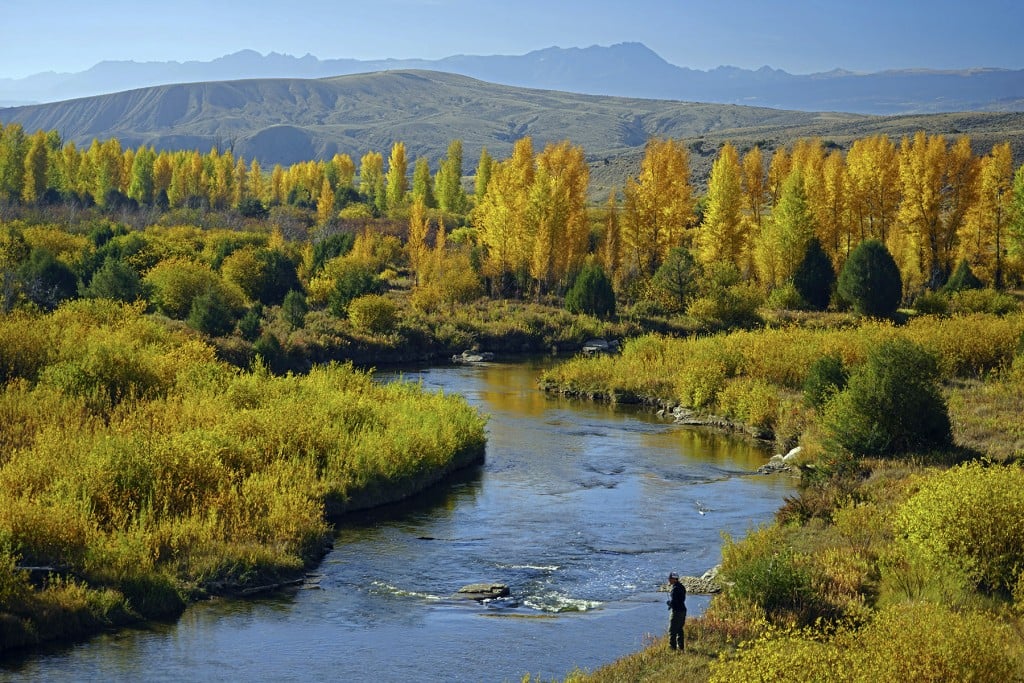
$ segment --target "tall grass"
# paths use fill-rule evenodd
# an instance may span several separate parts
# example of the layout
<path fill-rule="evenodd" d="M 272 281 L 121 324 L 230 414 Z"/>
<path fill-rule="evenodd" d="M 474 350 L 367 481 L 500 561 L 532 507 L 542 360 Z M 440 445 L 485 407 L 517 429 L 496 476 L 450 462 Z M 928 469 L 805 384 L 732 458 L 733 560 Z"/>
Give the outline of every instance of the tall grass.
<path fill-rule="evenodd" d="M 217 360 L 212 349 L 185 331 L 172 331 L 134 307 L 102 301 L 77 301 L 47 316 L 18 315 L 0 318 L 0 358 L 19 358 L 4 365 L 7 380 L 0 395 L 0 547 L 20 565 L 47 566 L 79 583 L 79 591 L 119 595 L 124 612 L 149 616 L 181 601 L 176 595 L 270 583 L 292 574 L 321 555 L 329 530 L 325 517 L 325 501 L 332 500 L 342 509 L 410 492 L 445 471 L 483 454 L 483 419 L 462 400 L 405 384 L 376 385 L 367 373 L 337 364 L 319 367 L 304 376 L 274 376 L 262 367 L 244 373 Z M 26 624 L 41 618 L 31 608 L 56 585 L 43 591 L 27 588 Z M 14 565 L 0 562 L 0 585 L 19 585 Z M 0 647 L 19 643 L 26 636 L 13 634 Z"/>
<path fill-rule="evenodd" d="M 901 326 L 872 321 L 851 329 L 815 329 L 794 326 L 728 333 L 683 339 L 650 334 L 627 341 L 619 358 L 576 358 L 546 371 L 541 383 L 565 392 L 609 397 L 631 395 L 670 402 L 708 413 L 723 415 L 743 424 L 770 430 L 793 421 L 786 415 L 795 409 L 794 393 L 800 390 L 813 363 L 827 354 L 839 357 L 848 368 L 863 363 L 869 349 L 894 338 L 908 338 L 936 355 L 944 380 L 981 377 L 1012 364 L 1015 346 L 1024 328 L 1024 314 L 1001 317 L 979 313 L 951 318 L 921 317 Z"/>

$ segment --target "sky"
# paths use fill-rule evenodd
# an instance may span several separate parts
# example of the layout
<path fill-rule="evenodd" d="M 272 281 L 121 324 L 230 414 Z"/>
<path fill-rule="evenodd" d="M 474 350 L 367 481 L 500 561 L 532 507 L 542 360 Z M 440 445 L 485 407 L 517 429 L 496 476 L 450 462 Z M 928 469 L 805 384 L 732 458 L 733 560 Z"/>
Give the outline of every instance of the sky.
<path fill-rule="evenodd" d="M 0 78 L 19 78 L 44 71 L 79 72 L 105 60 L 164 61 L 206 61 L 245 49 L 327 59 L 440 58 L 453 55 L 517 55 L 552 46 L 566 48 L 640 41 L 674 65 L 706 70 L 724 65 L 755 69 L 765 65 L 802 75 L 839 68 L 867 72 L 896 68 L 960 69 L 974 67 L 1024 68 L 1024 0 L 841 0 L 837 1 L 777 0 L 304 0 L 290 2 L 257 0 L 97 0 L 88 3 L 80 0 L 0 1 Z"/>

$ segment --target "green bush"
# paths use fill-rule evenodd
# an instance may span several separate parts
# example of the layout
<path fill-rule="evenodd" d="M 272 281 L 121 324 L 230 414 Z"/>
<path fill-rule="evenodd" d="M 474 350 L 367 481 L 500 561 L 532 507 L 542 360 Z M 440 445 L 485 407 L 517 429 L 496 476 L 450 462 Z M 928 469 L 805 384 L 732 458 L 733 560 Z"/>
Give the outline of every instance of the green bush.
<path fill-rule="evenodd" d="M 842 358 L 837 355 L 831 354 L 823 356 L 814 362 L 808 369 L 808 373 L 803 385 L 803 394 L 806 403 L 820 410 L 831 397 L 845 389 L 849 378 L 849 374 L 843 363 Z"/>
<path fill-rule="evenodd" d="M 77 278 L 72 269 L 46 250 L 37 248 L 32 250 L 28 260 L 23 263 L 19 271 L 23 293 L 31 301 L 46 310 L 52 310 L 63 301 L 76 296 L 78 288 Z"/>
<path fill-rule="evenodd" d="M 928 315 L 946 315 L 949 311 L 949 300 L 945 295 L 935 292 L 923 292 L 914 300 L 913 307 L 919 314 Z"/>
<path fill-rule="evenodd" d="M 332 314 L 342 317 L 346 316 L 350 302 L 363 295 L 378 293 L 383 289 L 383 284 L 370 264 L 362 260 L 353 259 L 339 262 L 333 288 L 328 298 L 328 307 Z"/>
<path fill-rule="evenodd" d="M 655 273 L 652 282 L 653 287 L 663 293 L 672 304 L 672 311 L 684 310 L 686 304 L 696 291 L 700 268 L 690 251 L 684 247 L 677 247 L 670 250 L 664 262 Z"/>
<path fill-rule="evenodd" d="M 376 335 L 386 334 L 392 331 L 397 321 L 397 305 L 384 295 L 369 294 L 355 299 L 350 303 L 348 308 L 349 320 L 355 328 Z"/>
<path fill-rule="evenodd" d="M 143 297 L 144 290 L 140 276 L 128 263 L 116 258 L 108 257 L 100 268 L 94 273 L 88 286 L 82 289 L 83 296 L 94 298 L 104 298 L 128 302 L 132 302 Z"/>
<path fill-rule="evenodd" d="M 997 315 L 1005 315 L 1020 310 L 1020 304 L 1012 295 L 992 289 L 966 289 L 955 293 L 950 297 L 949 312 L 953 314 L 986 313 Z"/>
<path fill-rule="evenodd" d="M 793 282 L 787 282 L 773 289 L 770 293 L 766 303 L 769 308 L 780 310 L 800 310 L 808 307 L 808 303 L 800 293 Z"/>
<path fill-rule="evenodd" d="M 925 480 L 919 491 L 904 503 L 898 511 L 896 525 L 908 544 L 929 563 L 954 566 L 963 571 L 968 578 L 982 588 L 1012 593 L 1024 568 L 1024 470 L 1019 466 L 988 466 L 972 463 L 936 474 Z"/>
<path fill-rule="evenodd" d="M 793 284 L 800 297 L 814 310 L 823 310 L 827 308 L 832 296 L 832 290 L 836 281 L 836 277 L 831 260 L 822 248 L 820 242 L 817 237 L 812 237 L 808 243 L 802 260 L 794 273 Z"/>
<path fill-rule="evenodd" d="M 220 288 L 213 288 L 193 299 L 187 320 L 190 327 L 211 336 L 223 336 L 229 334 L 235 327 L 235 314 L 234 309 Z"/>
<path fill-rule="evenodd" d="M 258 304 L 250 309 L 238 320 L 238 328 L 242 338 L 248 341 L 255 341 L 260 335 L 262 323 L 262 306 Z"/>
<path fill-rule="evenodd" d="M 728 596 L 737 598 L 759 608 L 771 618 L 784 620 L 795 619 L 800 622 L 812 621 L 817 615 L 814 607 L 816 599 L 812 584 L 811 573 L 802 558 L 788 545 L 780 530 L 776 527 L 765 527 L 752 532 L 737 544 L 727 538 L 722 551 L 722 573 L 728 584 Z"/>
<path fill-rule="evenodd" d="M 851 304 L 857 313 L 877 317 L 892 317 L 898 308 L 902 294 L 902 279 L 898 268 L 890 253 L 883 243 L 877 240 L 866 240 L 856 247 L 845 263 L 838 280 L 838 292 L 841 297 Z"/>
<path fill-rule="evenodd" d="M 847 387 L 826 404 L 823 425 L 832 444 L 858 455 L 890 455 L 948 447 L 952 442 L 951 425 L 945 402 L 938 388 L 939 371 L 935 357 L 909 340 L 896 338 L 869 350 L 866 362 L 851 374 Z"/>
<path fill-rule="evenodd" d="M 616 306 L 614 290 L 610 279 L 602 268 L 595 264 L 586 264 L 567 293 L 565 299 L 565 308 L 573 314 L 586 314 L 604 318 L 614 315 Z"/>
<path fill-rule="evenodd" d="M 299 328 L 304 327 L 305 317 L 308 311 L 308 307 L 305 296 L 301 291 L 291 290 L 285 296 L 282 303 L 282 312 L 286 321 L 293 327 Z"/>
<path fill-rule="evenodd" d="M 972 289 L 979 289 L 983 287 L 982 283 L 975 275 L 966 259 L 962 259 L 953 274 L 941 290 L 946 293 L 952 293 Z"/>

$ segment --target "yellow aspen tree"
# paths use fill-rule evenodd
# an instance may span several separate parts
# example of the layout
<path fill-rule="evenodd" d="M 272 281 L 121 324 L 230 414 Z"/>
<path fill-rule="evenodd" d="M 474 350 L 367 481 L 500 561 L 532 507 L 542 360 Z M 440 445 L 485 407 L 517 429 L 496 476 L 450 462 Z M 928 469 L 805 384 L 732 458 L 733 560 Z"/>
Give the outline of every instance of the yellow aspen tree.
<path fill-rule="evenodd" d="M 994 145 L 990 154 L 981 160 L 977 197 L 967 214 L 960 230 L 958 259 L 966 259 L 974 272 L 982 281 L 997 288 L 1002 288 L 1005 283 L 1005 253 L 1007 246 L 1006 232 L 1010 221 L 1013 198 L 1013 160 L 1009 143 Z"/>
<path fill-rule="evenodd" d="M 268 197 L 270 205 L 280 205 L 284 203 L 286 197 L 285 182 L 285 173 L 283 167 L 279 164 L 275 164 L 271 173 Z"/>
<path fill-rule="evenodd" d="M 359 190 L 361 194 L 367 198 L 367 203 L 381 211 L 386 199 L 384 195 L 383 158 L 382 153 L 370 151 L 363 155 L 360 161 L 359 177 L 360 181 Z"/>
<path fill-rule="evenodd" d="M 411 270 L 416 284 L 420 283 L 422 269 L 424 265 L 424 258 L 428 251 L 426 242 L 429 229 L 429 222 L 426 205 L 421 197 L 415 197 L 411 205 L 409 216 L 409 232 L 406 247 Z"/>
<path fill-rule="evenodd" d="M 481 153 L 475 173 L 474 184 L 474 193 L 475 203 L 479 204 L 486 193 L 491 175 L 493 165 L 495 162 L 485 146 L 481 148 Z"/>
<path fill-rule="evenodd" d="M 28 145 L 28 139 L 21 124 L 15 123 L 4 125 L 0 122 L 0 197 L 12 201 L 20 199 L 23 189 L 25 162 L 25 156 Z"/>
<path fill-rule="evenodd" d="M 529 136 L 519 139 L 514 145 L 512 156 L 504 161 L 493 165 L 491 177 L 486 193 L 474 211 L 473 220 L 478 232 L 481 245 L 486 249 L 483 265 L 484 274 L 492 280 L 492 287 L 500 296 L 507 292 L 506 279 L 526 268 L 532 247 L 532 235 L 528 234 L 527 208 L 529 199 L 529 190 L 533 183 L 535 170 L 532 140 Z"/>
<path fill-rule="evenodd" d="M 781 193 L 783 183 L 789 175 L 792 168 L 792 160 L 788 152 L 783 146 L 774 151 L 769 167 L 768 174 L 768 190 L 771 205 L 774 206 L 777 202 Z"/>
<path fill-rule="evenodd" d="M 237 160 L 233 172 L 233 180 L 231 202 L 231 207 L 237 209 L 242 202 L 250 196 L 249 191 L 248 182 L 249 172 L 243 157 L 240 156 Z"/>
<path fill-rule="evenodd" d="M 114 137 L 102 143 L 94 139 L 87 154 L 90 159 L 93 174 L 91 191 L 96 201 L 100 206 L 104 206 L 108 193 L 113 190 L 120 190 L 122 183 L 122 151 L 119 141 Z"/>
<path fill-rule="evenodd" d="M 440 162 L 435 181 L 435 196 L 439 206 L 443 211 L 451 213 L 464 213 L 466 209 L 466 196 L 462 185 L 463 163 L 463 145 L 461 140 L 456 139 L 451 141 L 448 146 L 446 158 Z"/>
<path fill-rule="evenodd" d="M 444 217 L 438 217 L 438 224 L 435 235 L 435 241 L 434 250 L 436 253 L 443 254 L 447 248 L 447 233 L 443 218 Z"/>
<path fill-rule="evenodd" d="M 895 227 L 901 196 L 898 155 L 896 145 L 884 134 L 854 141 L 846 157 L 847 172 L 849 177 L 849 204 L 856 231 L 846 249 L 847 253 L 861 241 L 868 239 L 877 239 L 887 244 L 892 252 L 890 233 Z"/>
<path fill-rule="evenodd" d="M 405 144 L 400 141 L 393 144 L 388 164 L 388 170 L 386 180 L 386 210 L 393 211 L 400 209 L 404 206 L 409 187 L 408 178 L 408 162 Z"/>
<path fill-rule="evenodd" d="M 957 250 L 957 241 L 970 208 L 976 203 L 979 190 L 980 159 L 973 154 L 970 137 L 962 135 L 950 148 L 947 154 L 945 197 L 943 205 L 943 230 L 942 235 L 945 241 L 941 246 L 941 252 L 944 259 L 944 273 L 947 277 L 953 272 Z"/>
<path fill-rule="evenodd" d="M 436 202 L 433 187 L 433 178 L 430 172 L 429 163 L 427 157 L 419 157 L 414 165 L 413 177 L 411 189 L 411 196 L 413 201 L 419 199 L 428 208 L 436 208 Z"/>
<path fill-rule="evenodd" d="M 335 194 L 328 179 L 324 178 L 321 183 L 319 191 L 319 195 L 316 202 L 317 218 L 318 225 L 323 226 L 328 225 L 335 215 Z"/>
<path fill-rule="evenodd" d="M 154 162 L 153 172 L 154 176 L 154 199 L 162 195 L 168 196 L 173 174 L 173 166 L 172 157 L 167 151 L 161 151 L 157 156 Z"/>
<path fill-rule="evenodd" d="M 24 169 L 21 199 L 28 204 L 34 204 L 41 199 L 46 190 L 48 159 L 48 147 L 46 134 L 40 130 L 29 137 L 27 152 L 24 159 Z"/>
<path fill-rule="evenodd" d="M 624 192 L 621 232 L 626 260 L 622 265 L 636 276 L 652 276 L 671 249 L 690 241 L 689 229 L 693 224 L 695 202 L 691 183 L 689 151 L 682 141 L 653 138 L 647 144 L 639 175 L 628 180 Z"/>
<path fill-rule="evenodd" d="M 586 190 L 589 179 L 589 174 L 582 148 L 565 141 L 557 144 L 549 144 L 536 160 L 536 171 L 530 193 L 529 217 L 532 224 L 533 243 L 530 259 L 530 274 L 538 284 L 538 293 L 549 291 L 560 281 L 564 281 L 568 274 L 578 268 L 586 256 L 589 234 L 586 212 Z"/>
<path fill-rule="evenodd" d="M 128 194 L 132 178 L 132 171 L 136 154 L 134 149 L 130 148 L 123 150 L 120 161 L 120 171 L 119 175 L 120 181 L 119 185 L 117 189 L 124 194 Z"/>
<path fill-rule="evenodd" d="M 342 189 L 348 189 L 353 187 L 353 183 L 355 172 L 355 164 L 348 154 L 335 153 L 325 168 L 325 173 L 335 191 Z"/>
<path fill-rule="evenodd" d="M 156 153 L 150 148 L 143 147 L 138 149 L 134 155 L 131 171 L 131 178 L 128 190 L 128 196 L 140 203 L 146 205 L 152 204 L 155 198 L 155 171 Z"/>
<path fill-rule="evenodd" d="M 929 136 L 919 131 L 912 139 L 904 138 L 900 150 L 900 178 L 903 195 L 897 219 L 907 228 L 908 245 L 912 252 L 906 259 L 915 261 L 919 272 L 910 274 L 912 284 L 936 289 L 943 284 L 952 269 L 957 237 L 961 223 L 977 192 L 977 160 L 971 151 L 969 137 L 962 137 L 948 149 L 944 136 Z M 898 265 L 904 270 L 900 258 L 894 253 Z"/>
<path fill-rule="evenodd" d="M 616 190 L 612 188 L 605 206 L 605 228 L 603 240 L 602 257 L 603 264 L 610 277 L 617 282 L 621 259 L 621 234 Z"/>
<path fill-rule="evenodd" d="M 76 146 L 73 142 L 67 142 L 61 150 L 59 156 L 56 160 L 59 167 L 59 173 L 62 179 L 61 189 L 65 191 L 69 191 L 73 192 L 77 191 L 79 182 L 79 170 L 81 163 L 81 156 Z"/>
<path fill-rule="evenodd" d="M 817 235 L 824 250 L 831 258 L 834 268 L 839 269 L 846 260 L 851 232 L 848 205 L 849 192 L 847 188 L 849 184 L 845 160 L 841 152 L 834 150 L 825 159 L 820 169 L 821 177 L 819 204 L 816 211 Z"/>
<path fill-rule="evenodd" d="M 784 184 L 778 201 L 765 225 L 757 245 L 755 258 L 761 283 L 769 289 L 779 286 L 791 279 L 805 252 L 808 243 L 816 231 L 816 220 L 806 195 L 806 184 L 799 169 L 794 168 Z"/>
<path fill-rule="evenodd" d="M 266 204 L 268 200 L 268 186 L 261 167 L 257 159 L 253 159 L 249 168 L 247 183 L 250 195 L 261 202 Z"/>
<path fill-rule="evenodd" d="M 911 291 L 926 285 L 937 286 L 941 277 L 941 229 L 941 211 L 943 187 L 945 182 L 946 142 L 942 136 L 928 136 L 921 130 L 913 138 L 903 137 L 899 154 L 899 170 L 902 193 L 898 219 L 906 234 L 907 242 L 892 254 L 901 270 L 906 290 Z"/>
<path fill-rule="evenodd" d="M 794 144 L 791 155 L 791 171 L 799 171 L 804 181 L 804 194 L 811 210 L 814 214 L 818 225 L 824 223 L 828 210 L 825 196 L 823 170 L 826 156 L 824 147 L 821 138 L 805 138 L 797 140 Z"/>
<path fill-rule="evenodd" d="M 744 253 L 749 255 L 741 271 L 749 273 L 754 271 L 752 257 L 755 245 L 762 231 L 766 214 L 769 208 L 768 178 L 766 173 L 763 152 L 756 146 L 743 155 L 741 164 L 744 217 L 745 225 L 744 229 L 745 241 Z"/>
<path fill-rule="evenodd" d="M 703 222 L 698 232 L 696 248 L 699 259 L 705 266 L 721 262 L 733 264 L 741 273 L 749 255 L 744 253 L 746 242 L 742 217 L 743 198 L 741 180 L 741 170 L 737 151 L 731 143 L 726 143 L 720 150 L 710 172 Z"/>
<path fill-rule="evenodd" d="M 234 170 L 234 161 L 233 156 L 229 151 L 218 155 L 214 148 L 211 152 L 210 162 L 212 167 L 209 176 L 208 194 L 211 207 L 218 210 L 224 209 L 230 206 L 233 198 Z"/>
<path fill-rule="evenodd" d="M 765 214 L 768 208 L 769 196 L 768 192 L 769 186 L 764 164 L 764 156 L 759 147 L 755 146 L 744 155 L 742 161 L 742 187 L 745 209 L 750 217 L 754 228 L 759 231 Z"/>

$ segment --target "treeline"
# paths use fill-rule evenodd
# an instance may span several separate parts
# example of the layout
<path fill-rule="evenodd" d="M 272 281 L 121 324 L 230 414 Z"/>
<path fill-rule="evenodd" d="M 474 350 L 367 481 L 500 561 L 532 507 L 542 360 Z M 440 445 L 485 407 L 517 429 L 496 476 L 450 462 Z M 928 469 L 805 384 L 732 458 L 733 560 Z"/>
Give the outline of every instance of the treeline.
<path fill-rule="evenodd" d="M 17 123 L 0 128 L 0 202 L 39 205 L 67 202 L 120 210 L 143 206 L 232 210 L 259 219 L 276 207 L 297 207 L 309 211 L 311 225 L 329 226 L 346 217 L 366 219 L 387 216 L 408 224 L 414 251 L 444 222 L 466 229 L 460 234 L 488 290 L 495 296 L 565 294 L 586 261 L 603 268 L 622 300 L 650 299 L 658 270 L 670 262 L 673 271 L 661 277 L 680 279 L 679 259 L 694 261 L 691 279 L 755 283 L 763 294 L 789 286 L 814 237 L 838 274 L 857 245 L 871 239 L 882 243 L 898 265 L 905 302 L 944 286 L 962 261 L 985 287 L 1003 288 L 1019 285 L 1024 277 L 1024 167 L 1014 170 L 1009 143 L 998 144 L 983 158 L 974 154 L 967 135 L 952 140 L 919 132 L 897 142 L 884 135 L 856 140 L 846 153 L 819 139 L 803 140 L 769 154 L 755 146 L 741 154 L 731 143 L 720 148 L 702 197 L 692 183 L 688 148 L 679 140 L 650 140 L 638 175 L 610 194 L 606 207 L 587 207 L 588 167 L 583 149 L 565 141 L 535 152 L 531 138 L 518 140 L 509 159 L 497 161 L 484 149 L 475 170 L 473 192 L 465 191 L 461 141 L 454 140 L 433 174 L 426 157 L 410 163 L 404 143 L 394 143 L 386 167 L 381 153 L 369 152 L 356 163 L 347 155 L 266 170 L 228 152 L 157 152 L 150 148 L 123 149 L 117 140 L 97 141 L 82 151 L 52 131 L 27 135 Z M 666 293 L 683 307 L 697 288 L 677 286 Z"/>

